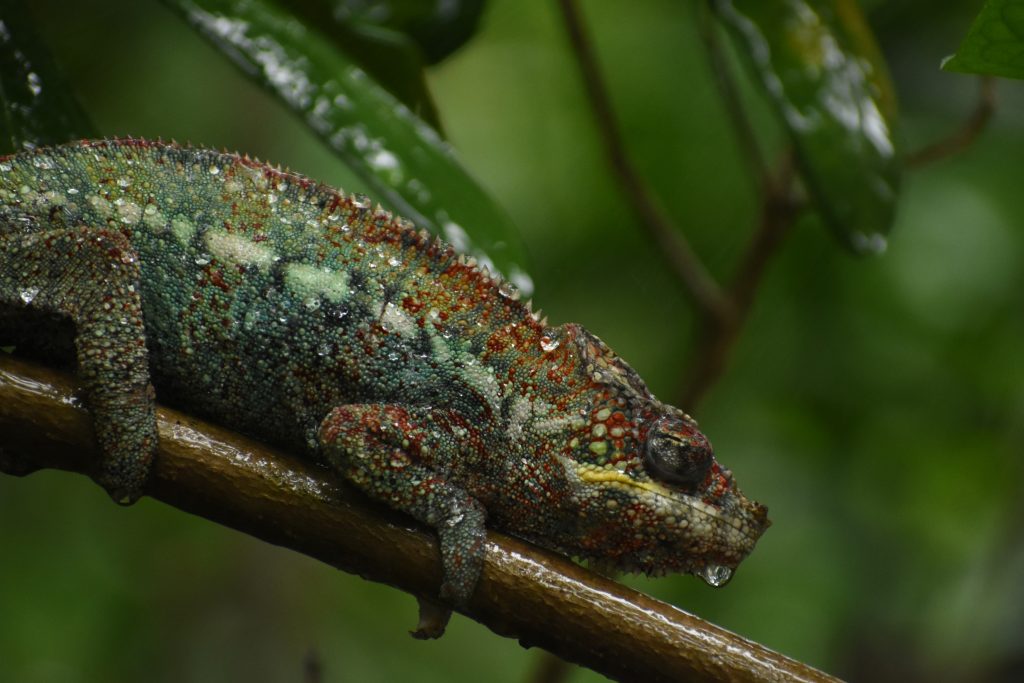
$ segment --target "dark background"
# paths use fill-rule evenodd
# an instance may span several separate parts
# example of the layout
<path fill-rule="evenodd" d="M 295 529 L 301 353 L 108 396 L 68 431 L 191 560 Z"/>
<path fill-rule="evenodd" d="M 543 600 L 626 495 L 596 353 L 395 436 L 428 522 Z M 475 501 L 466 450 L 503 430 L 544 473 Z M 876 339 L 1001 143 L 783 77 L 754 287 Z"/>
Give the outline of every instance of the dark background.
<path fill-rule="evenodd" d="M 799 222 L 768 271 L 730 369 L 696 415 L 746 493 L 769 506 L 774 524 L 727 588 L 716 590 L 689 576 L 629 583 L 782 652 L 842 676 L 865 680 L 1010 680 L 1024 670 L 1024 529 L 1021 504 L 1024 439 L 1024 94 L 1020 82 L 1002 81 L 1000 109 L 986 133 L 966 153 L 907 174 L 887 254 L 870 259 L 851 257 L 814 218 Z M 301 680 L 305 658 L 319 660 L 326 681 L 522 681 L 538 656 L 460 616 L 440 642 L 416 642 L 405 634 L 415 623 L 414 599 L 150 501 L 122 510 L 81 476 L 46 471 L 24 479 L 0 478 L 0 681 Z M 462 160 L 513 215 L 531 252 L 537 300 L 554 323 L 578 321 L 608 341 L 665 399 L 678 393 L 691 348 L 695 317 L 678 283 L 636 223 L 609 173 L 554 3 L 490 2 L 479 32 L 468 45 L 429 73 L 447 133 Z M 104 135 L 160 137 L 246 152 L 352 191 L 363 187 L 305 128 L 158 3 L 42 0 L 32 7 L 85 108 Z M 628 143 L 642 173 L 715 274 L 729 274 L 751 233 L 757 199 L 712 81 L 694 27 L 692 4 L 666 1 L 582 3 Z M 890 63 L 903 111 L 898 136 L 909 150 L 945 135 L 965 120 L 976 98 L 977 79 L 938 71 L 939 60 L 956 49 L 980 3 L 888 2 L 869 14 Z M 745 97 L 768 149 L 778 151 L 783 136 L 752 88 Z M 601 679 L 581 670 L 572 681 Z"/>

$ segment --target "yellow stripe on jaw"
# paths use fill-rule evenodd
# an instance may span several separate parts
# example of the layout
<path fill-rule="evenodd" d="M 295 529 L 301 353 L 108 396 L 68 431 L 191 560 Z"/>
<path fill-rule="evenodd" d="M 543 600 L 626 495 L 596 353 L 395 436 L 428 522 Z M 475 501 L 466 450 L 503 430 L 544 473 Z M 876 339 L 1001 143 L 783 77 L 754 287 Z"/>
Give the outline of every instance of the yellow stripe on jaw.
<path fill-rule="evenodd" d="M 616 470 L 598 470 L 588 467 L 579 467 L 576 472 L 580 479 L 587 483 L 604 483 L 613 482 L 643 489 L 667 497 L 671 495 L 670 491 L 661 485 L 653 482 L 648 482 L 636 481 L 623 473 Z"/>

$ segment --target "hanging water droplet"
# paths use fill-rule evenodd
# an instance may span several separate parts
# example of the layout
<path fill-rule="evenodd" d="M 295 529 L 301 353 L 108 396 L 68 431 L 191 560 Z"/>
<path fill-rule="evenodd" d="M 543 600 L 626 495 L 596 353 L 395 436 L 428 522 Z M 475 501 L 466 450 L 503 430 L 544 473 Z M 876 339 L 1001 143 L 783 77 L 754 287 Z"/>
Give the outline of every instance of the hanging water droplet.
<path fill-rule="evenodd" d="M 860 252 L 871 255 L 883 254 L 887 249 L 887 239 L 882 235 L 877 233 L 869 234 L 861 232 L 855 232 L 850 236 L 854 246 Z"/>
<path fill-rule="evenodd" d="M 720 565 L 709 564 L 698 571 L 697 575 L 710 585 L 716 587 L 724 586 L 731 578 L 734 569 Z"/>
<path fill-rule="evenodd" d="M 31 303 L 35 298 L 39 294 L 40 290 L 38 287 L 30 287 L 20 292 L 20 298 L 26 305 Z"/>

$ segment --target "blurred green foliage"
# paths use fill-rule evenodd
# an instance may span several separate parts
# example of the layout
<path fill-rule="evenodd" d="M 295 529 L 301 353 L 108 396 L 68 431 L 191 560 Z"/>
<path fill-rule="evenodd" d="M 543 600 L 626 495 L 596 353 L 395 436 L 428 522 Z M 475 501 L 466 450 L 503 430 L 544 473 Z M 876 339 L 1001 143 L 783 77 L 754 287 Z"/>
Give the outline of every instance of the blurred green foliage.
<path fill-rule="evenodd" d="M 0 153 L 6 154 L 65 141 L 70 138 L 95 136 L 92 127 L 55 64 L 46 45 L 37 34 L 27 8 L 23 3 L 12 0 L 0 0 Z"/>
<path fill-rule="evenodd" d="M 1020 79 L 1024 78 L 1024 0 L 988 0 L 985 4 L 956 53 L 943 63 L 943 68 L 951 71 L 995 75 Z"/>
<path fill-rule="evenodd" d="M 893 88 L 881 55 L 856 0 L 717 0 L 713 3 L 724 24 L 732 29 L 764 91 L 790 135 L 810 193 L 820 214 L 846 245 L 857 253 L 870 254 L 883 252 L 899 196 L 900 158 L 894 133 L 897 111 Z"/>
<path fill-rule="evenodd" d="M 697 416 L 748 495 L 769 505 L 774 524 L 727 588 L 715 590 L 690 577 L 629 581 L 646 591 L 808 663 L 853 680 L 1016 680 L 1024 666 L 1024 285 L 1024 215 L 1018 170 L 1024 155 L 1024 90 L 1006 82 L 992 127 L 966 153 L 907 175 L 887 254 L 867 260 L 849 257 L 810 216 L 798 225 L 772 264 L 726 376 L 716 385 Z M 441 642 L 415 642 L 405 633 L 416 621 L 413 598 L 146 500 L 122 510 L 83 477 L 45 471 L 20 480 L 0 475 L 0 681 L 298 680 L 310 656 L 321 662 L 324 681 L 521 681 L 534 664 L 534 654 L 458 616 Z M 448 137 L 464 162 L 512 214 L 532 252 L 536 297 L 554 322 L 581 321 L 634 365 L 660 397 L 672 397 L 686 367 L 695 317 L 670 271 L 641 231 L 607 169 L 557 12 L 548 3 L 489 2 L 475 38 L 428 73 Z M 37 0 L 32 8 L 86 111 L 102 134 L 172 138 L 248 152 L 349 190 L 367 190 L 309 131 L 157 2 Z M 690 4 L 650 0 L 640 3 L 583 3 L 629 147 L 646 178 L 716 275 L 730 273 L 752 230 L 758 199 L 708 71 Z M 975 79 L 937 71 L 937 62 L 957 45 L 978 6 L 908 0 L 878 5 L 871 16 L 901 100 L 901 137 L 911 150 L 955 128 L 974 104 Z M 743 82 L 742 95 L 771 159 L 785 139 L 753 83 Z M 601 680 L 581 670 L 571 680 Z"/>

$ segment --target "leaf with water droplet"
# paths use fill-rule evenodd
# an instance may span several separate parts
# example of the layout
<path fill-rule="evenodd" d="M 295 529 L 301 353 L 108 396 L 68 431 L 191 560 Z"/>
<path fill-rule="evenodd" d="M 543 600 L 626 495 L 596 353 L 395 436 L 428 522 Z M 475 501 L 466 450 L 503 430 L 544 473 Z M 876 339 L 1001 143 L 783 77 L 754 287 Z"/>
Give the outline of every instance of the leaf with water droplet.
<path fill-rule="evenodd" d="M 983 74 L 1013 78 L 1024 79 L 1024 3 L 1020 0 L 988 0 L 972 24 L 966 37 L 955 54 L 944 61 L 941 68 L 948 71 Z"/>
<path fill-rule="evenodd" d="M 856 0 L 716 0 L 714 5 L 721 20 L 729 27 L 794 141 L 801 172 L 820 213 L 848 247 L 857 253 L 875 253 L 885 249 L 885 237 L 893 221 L 900 169 L 893 132 L 896 116 L 895 98 L 883 59 Z"/>
<path fill-rule="evenodd" d="M 419 0 L 376 0 L 372 3 L 325 0 L 295 0 L 280 3 L 310 26 L 320 27 L 337 48 L 350 57 L 375 80 L 421 118 L 440 132 L 440 122 L 425 76 L 425 65 L 437 63 L 465 43 L 475 32 L 483 7 L 483 0 L 448 0 L 443 3 L 423 2 Z"/>
<path fill-rule="evenodd" d="M 2 2 L 0 6 L 0 134 L 0 153 L 9 153 L 86 137 L 95 137 L 92 127 L 65 81 L 47 47 L 35 32 L 27 2 Z"/>
<path fill-rule="evenodd" d="M 165 0 L 239 67 L 303 117 L 307 124 L 397 213 L 438 235 L 446 224 L 460 225 L 473 240 L 465 245 L 465 253 L 487 259 L 522 290 L 532 290 L 532 283 L 525 271 L 525 253 L 520 235 L 508 216 L 456 160 L 451 150 L 428 125 L 406 108 L 322 34 L 266 0 Z"/>

